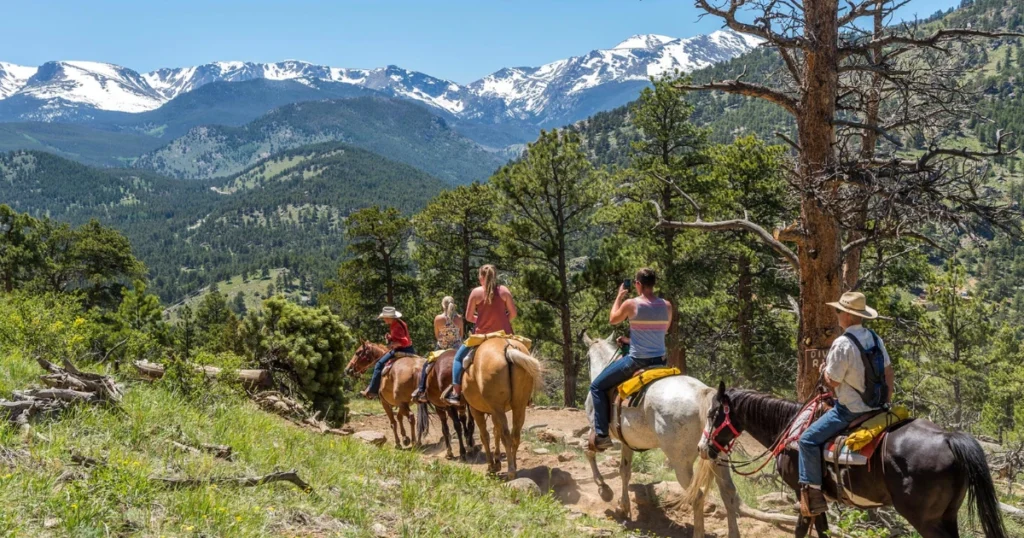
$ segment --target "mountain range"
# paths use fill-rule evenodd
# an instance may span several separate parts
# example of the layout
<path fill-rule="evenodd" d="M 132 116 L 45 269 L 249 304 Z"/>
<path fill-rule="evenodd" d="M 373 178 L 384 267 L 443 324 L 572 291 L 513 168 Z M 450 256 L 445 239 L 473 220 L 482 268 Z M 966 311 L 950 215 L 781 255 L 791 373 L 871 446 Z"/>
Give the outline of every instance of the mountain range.
<path fill-rule="evenodd" d="M 630 101 L 649 78 L 677 70 L 685 73 L 739 56 L 759 45 L 757 39 L 727 30 L 683 39 L 657 35 L 636 35 L 610 48 L 534 67 L 508 67 L 465 85 L 394 66 L 371 69 L 338 68 L 294 60 L 273 63 L 217 62 L 191 67 L 167 68 L 145 73 L 107 63 L 84 61 L 51 61 L 35 68 L 0 62 L 0 121 L 89 122 L 111 117 L 108 113 L 138 114 L 157 110 L 202 87 L 217 82 L 241 82 L 254 80 L 293 81 L 318 91 L 328 82 L 419 102 L 447 117 L 475 124 L 512 124 L 523 123 L 536 127 L 559 126 Z"/>

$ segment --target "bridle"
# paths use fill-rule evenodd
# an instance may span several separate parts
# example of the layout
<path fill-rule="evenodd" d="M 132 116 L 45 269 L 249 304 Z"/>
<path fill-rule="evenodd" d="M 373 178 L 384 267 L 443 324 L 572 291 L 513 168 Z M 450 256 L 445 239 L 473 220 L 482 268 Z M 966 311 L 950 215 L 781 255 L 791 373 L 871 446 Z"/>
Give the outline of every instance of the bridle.
<path fill-rule="evenodd" d="M 724 420 L 709 434 L 707 429 L 704 430 L 703 435 L 720 453 L 728 455 L 731 451 L 741 434 L 732 423 L 730 415 L 730 409 L 729 405 L 723 405 L 722 409 L 725 415 Z M 727 427 L 735 437 L 725 446 L 719 443 L 716 438 Z"/>

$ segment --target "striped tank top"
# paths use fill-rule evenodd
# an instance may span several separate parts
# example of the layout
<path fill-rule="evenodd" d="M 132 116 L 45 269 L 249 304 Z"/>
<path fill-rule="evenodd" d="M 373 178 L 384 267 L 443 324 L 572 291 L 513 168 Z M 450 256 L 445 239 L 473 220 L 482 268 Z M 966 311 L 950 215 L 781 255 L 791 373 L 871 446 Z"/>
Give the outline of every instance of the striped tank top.
<path fill-rule="evenodd" d="M 666 353 L 665 339 L 669 326 L 669 314 L 668 303 L 660 298 L 649 300 L 641 296 L 634 299 L 637 310 L 635 317 L 630 319 L 630 355 L 636 358 L 645 359 L 664 357 Z"/>

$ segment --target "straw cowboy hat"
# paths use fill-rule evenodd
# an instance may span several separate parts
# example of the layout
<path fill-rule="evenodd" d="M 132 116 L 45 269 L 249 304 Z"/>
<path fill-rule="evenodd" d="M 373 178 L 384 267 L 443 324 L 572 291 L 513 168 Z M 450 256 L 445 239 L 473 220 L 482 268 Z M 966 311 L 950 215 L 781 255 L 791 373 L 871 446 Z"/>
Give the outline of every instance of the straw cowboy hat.
<path fill-rule="evenodd" d="M 377 317 L 377 319 L 398 319 L 402 317 L 401 312 L 397 311 L 394 307 L 390 306 L 385 306 L 382 311 Z"/>
<path fill-rule="evenodd" d="M 878 311 L 866 305 L 866 299 L 863 293 L 857 292 L 845 292 L 838 302 L 828 302 L 827 304 L 839 310 L 867 319 L 874 319 L 878 317 Z"/>

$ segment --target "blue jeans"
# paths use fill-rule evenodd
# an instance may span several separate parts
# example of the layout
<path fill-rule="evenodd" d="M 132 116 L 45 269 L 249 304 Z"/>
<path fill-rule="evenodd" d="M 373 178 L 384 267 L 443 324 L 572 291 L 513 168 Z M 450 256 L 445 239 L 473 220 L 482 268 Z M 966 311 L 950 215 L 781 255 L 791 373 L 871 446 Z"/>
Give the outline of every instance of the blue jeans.
<path fill-rule="evenodd" d="M 468 346 L 463 343 L 459 347 L 454 359 L 452 374 L 453 374 L 452 381 L 453 386 L 460 387 L 463 373 L 463 361 L 473 348 Z"/>
<path fill-rule="evenodd" d="M 644 359 L 632 357 L 627 355 L 613 362 L 601 372 L 597 378 L 593 380 L 590 390 L 594 407 L 594 429 L 597 436 L 607 437 L 610 418 L 611 406 L 612 401 L 607 392 L 631 378 L 636 371 L 654 366 L 665 366 L 664 357 L 648 358 Z"/>
<path fill-rule="evenodd" d="M 377 394 L 380 389 L 383 370 L 388 362 L 393 358 L 396 352 L 408 353 L 415 355 L 415 349 L 411 346 L 401 348 L 389 351 L 382 356 L 375 365 L 368 390 L 368 393 L 373 394 Z"/>
<path fill-rule="evenodd" d="M 803 484 L 821 486 L 822 482 L 823 465 L 822 463 L 824 446 L 830 439 L 844 430 L 856 419 L 863 414 L 852 412 L 843 405 L 836 403 L 835 407 L 828 411 L 812 424 L 801 436 L 798 443 L 799 447 L 799 483 Z"/>

